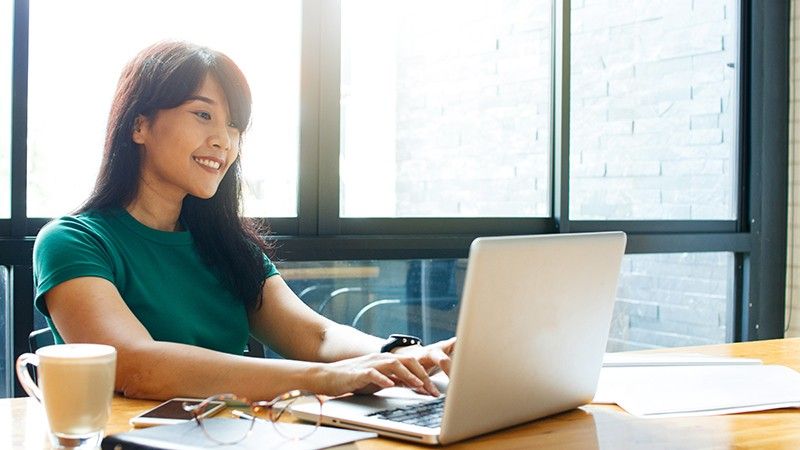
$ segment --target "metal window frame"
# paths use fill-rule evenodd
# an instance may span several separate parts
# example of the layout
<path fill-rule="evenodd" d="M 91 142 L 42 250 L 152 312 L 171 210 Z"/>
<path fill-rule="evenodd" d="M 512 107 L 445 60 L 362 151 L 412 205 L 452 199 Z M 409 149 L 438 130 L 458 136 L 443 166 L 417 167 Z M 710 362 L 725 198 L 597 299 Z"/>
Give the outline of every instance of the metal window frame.
<path fill-rule="evenodd" d="M 738 340 L 754 340 L 783 337 L 784 333 L 787 228 L 788 182 L 789 59 L 790 0 L 770 1 L 745 0 L 741 18 L 743 26 L 741 71 L 745 93 L 741 97 L 740 139 L 743 144 L 742 165 L 747 179 L 740 184 L 743 202 L 741 217 L 747 218 L 740 228 L 750 233 L 751 251 L 742 256 L 743 283 L 740 307 L 741 316 Z"/>
<path fill-rule="evenodd" d="M 575 221 L 569 219 L 569 48 L 570 0 L 553 0 L 552 149 L 552 218 L 339 218 L 339 73 L 341 0 L 303 0 L 300 156 L 299 160 L 298 217 L 269 219 L 278 258 L 289 261 L 351 259 L 443 258 L 466 257 L 470 241 L 477 235 L 604 231 L 614 229 L 629 232 L 628 253 L 731 252 L 735 254 L 734 303 L 729 310 L 729 341 L 766 339 L 783 336 L 785 296 L 786 234 L 788 173 L 789 14 L 790 0 L 757 1 L 740 0 L 739 119 L 739 201 L 736 220 L 666 221 Z M 14 356 L 25 351 L 32 321 L 32 283 L 30 263 L 34 236 L 48 219 L 26 217 L 27 177 L 27 121 L 29 0 L 14 0 L 11 193 L 11 219 L 0 219 L 0 264 L 12 267 L 11 289 L 14 296 Z"/>

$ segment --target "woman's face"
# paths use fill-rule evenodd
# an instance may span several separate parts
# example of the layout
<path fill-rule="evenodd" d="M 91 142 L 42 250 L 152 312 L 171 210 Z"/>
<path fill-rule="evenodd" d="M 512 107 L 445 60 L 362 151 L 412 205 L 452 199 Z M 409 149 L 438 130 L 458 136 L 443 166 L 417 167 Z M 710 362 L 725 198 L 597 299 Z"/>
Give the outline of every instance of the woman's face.
<path fill-rule="evenodd" d="M 223 90 L 214 77 L 207 75 L 197 92 L 184 103 L 172 109 L 159 110 L 151 120 L 141 115 L 134 128 L 133 139 L 140 147 L 142 154 L 142 165 L 140 189 L 155 190 L 159 196 L 181 201 L 188 194 L 205 199 L 213 196 L 228 169 L 238 156 L 240 133 L 231 121 L 228 103 Z"/>

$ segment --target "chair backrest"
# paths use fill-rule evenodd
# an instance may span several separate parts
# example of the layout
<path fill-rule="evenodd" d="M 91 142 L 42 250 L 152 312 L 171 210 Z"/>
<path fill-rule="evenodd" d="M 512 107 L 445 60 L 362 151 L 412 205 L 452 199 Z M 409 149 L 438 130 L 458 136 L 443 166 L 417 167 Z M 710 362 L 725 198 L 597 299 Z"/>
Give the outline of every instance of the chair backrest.
<path fill-rule="evenodd" d="M 55 338 L 50 328 L 44 328 L 35 330 L 30 333 L 28 338 L 29 346 L 29 351 L 34 354 L 39 348 L 55 344 Z M 33 366 L 29 365 L 28 368 L 29 373 L 34 381 L 37 382 L 37 373 Z"/>
<path fill-rule="evenodd" d="M 35 330 L 29 334 L 29 346 L 30 352 L 35 353 L 36 350 L 42 347 L 55 344 L 55 339 L 53 334 L 50 328 L 44 328 Z"/>
<path fill-rule="evenodd" d="M 264 345 L 252 336 L 249 336 L 248 342 L 244 351 L 244 356 L 247 356 L 261 358 L 266 358 L 266 353 Z"/>

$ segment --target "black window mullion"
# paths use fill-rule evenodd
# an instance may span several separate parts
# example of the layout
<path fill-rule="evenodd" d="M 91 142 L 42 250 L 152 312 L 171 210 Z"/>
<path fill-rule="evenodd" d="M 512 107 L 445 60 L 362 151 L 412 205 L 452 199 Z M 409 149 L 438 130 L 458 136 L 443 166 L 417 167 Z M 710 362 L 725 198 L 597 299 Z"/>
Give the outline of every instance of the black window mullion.
<path fill-rule="evenodd" d="M 464 218 L 445 217 L 445 218 L 350 218 L 340 220 L 341 228 L 341 234 L 368 235 L 372 234 L 389 235 L 412 235 L 455 234 L 499 235 L 524 234 L 535 234 L 552 233 L 557 231 L 554 220 L 549 218 Z"/>
<path fill-rule="evenodd" d="M 279 233 L 303 235 L 316 235 L 318 230 L 319 180 L 320 173 L 319 169 L 320 147 L 319 142 L 320 118 L 319 111 L 321 74 L 320 76 L 321 28 L 322 13 L 320 0 L 304 0 L 302 10 L 301 77 L 300 106 L 300 137 L 298 185 L 297 228 L 294 232 L 275 231 Z"/>
<path fill-rule="evenodd" d="M 750 308 L 744 307 L 743 303 L 746 299 L 745 291 L 746 293 L 749 278 L 747 275 L 748 270 L 745 267 L 745 253 L 736 253 L 734 256 L 733 291 L 733 295 L 729 296 L 729 302 L 727 306 L 726 329 L 726 342 L 739 342 L 743 341 L 743 326 L 746 322 L 743 316 Z"/>
<path fill-rule="evenodd" d="M 750 106 L 753 101 L 751 83 L 751 31 L 751 14 L 753 7 L 749 0 L 740 0 L 739 17 L 739 58 L 737 72 L 739 79 L 738 94 L 739 98 L 737 143 L 739 152 L 738 209 L 738 219 L 740 231 L 751 233 L 751 194 L 753 191 L 751 175 L 751 165 L 752 147 L 750 141 Z M 728 333 L 734 342 L 746 341 L 750 339 L 749 325 L 752 308 L 751 299 L 751 285 L 753 281 L 750 256 L 754 248 L 759 246 L 758 240 L 751 235 L 751 252 L 735 254 L 735 294 L 733 310 L 729 317 L 735 321 L 727 323 L 732 330 Z"/>
<path fill-rule="evenodd" d="M 419 234 L 411 235 L 346 235 L 310 237 L 304 237 L 280 235 L 272 237 L 275 244 L 275 254 L 281 260 L 293 261 L 326 260 L 370 259 L 378 260 L 389 259 L 446 258 L 467 257 L 470 242 L 476 237 L 488 235 L 484 233 L 452 233 L 424 235 Z M 626 250 L 628 254 L 684 253 L 707 252 L 730 252 L 745 255 L 751 251 L 751 239 L 747 233 L 681 233 L 679 234 L 629 234 Z"/>
<path fill-rule="evenodd" d="M 319 140 L 318 235 L 340 235 L 340 183 L 339 179 L 340 129 L 341 31 L 341 2 L 333 2 L 321 0 L 322 19 L 320 23 L 320 72 L 319 95 Z"/>
<path fill-rule="evenodd" d="M 552 174 L 551 192 L 552 200 L 552 214 L 559 232 L 570 232 L 569 207 L 569 172 L 570 150 L 569 146 L 570 138 L 570 40 L 571 0 L 556 0 L 552 6 L 552 44 L 553 66 L 551 85 L 553 90 L 551 94 L 552 102 L 551 112 Z"/>
<path fill-rule="evenodd" d="M 574 232 L 588 232 L 617 230 L 629 233 L 712 233 L 734 233 L 739 231 L 738 222 L 733 220 L 657 220 L 647 221 L 625 220 L 592 220 L 570 221 L 570 229 Z"/>
<path fill-rule="evenodd" d="M 266 231 L 271 235 L 298 235 L 302 234 L 298 230 L 298 218 L 274 218 L 272 219 L 256 219 L 261 221 L 262 229 Z"/>
<path fill-rule="evenodd" d="M 746 144 L 749 148 L 749 222 L 752 239 L 752 252 L 745 257 L 745 268 L 749 270 L 746 295 L 743 299 L 742 339 L 753 340 L 784 337 L 786 258 L 786 242 L 788 167 L 789 54 L 790 0 L 776 0 L 771 2 L 747 1 L 743 21 L 749 25 L 749 35 L 744 42 L 748 51 L 747 117 L 742 122 L 748 129 Z"/>
<path fill-rule="evenodd" d="M 312 237 L 278 236 L 274 238 L 276 255 L 280 261 L 366 260 L 467 258 L 470 244 L 479 235 L 473 234 L 447 234 L 432 236 L 405 236 L 401 235 L 365 236 L 352 236 L 348 235 Z"/>
<path fill-rule="evenodd" d="M 15 0 L 14 8 L 13 54 L 12 58 L 11 163 L 11 213 L 8 234 L 11 238 L 5 251 L 0 251 L 3 259 L 0 264 L 6 265 L 11 263 L 10 278 L 11 303 L 7 309 L 9 314 L 5 319 L 11 332 L 6 334 L 8 340 L 7 344 L 13 352 L 13 359 L 5 364 L 13 364 L 17 357 L 27 350 L 27 337 L 33 327 L 33 288 L 31 258 L 31 253 L 23 250 L 32 247 L 31 243 L 25 241 L 26 225 L 27 175 L 27 119 L 29 31 L 29 4 L 27 0 Z M 19 384 L 15 383 L 15 395 L 21 395 Z M 17 378 L 7 372 L 13 380 Z M 10 352 L 6 348 L 5 355 Z"/>
<path fill-rule="evenodd" d="M 687 233 L 667 234 L 628 234 L 626 249 L 626 254 L 678 253 L 691 252 L 750 252 L 752 243 L 750 235 L 746 233 Z"/>
<path fill-rule="evenodd" d="M 12 75 L 12 94 L 11 167 L 11 204 L 10 235 L 16 238 L 21 238 L 25 236 L 26 228 L 27 170 L 27 101 L 28 94 L 29 16 L 29 5 L 28 0 L 16 0 L 14 7 L 14 17 Z"/>

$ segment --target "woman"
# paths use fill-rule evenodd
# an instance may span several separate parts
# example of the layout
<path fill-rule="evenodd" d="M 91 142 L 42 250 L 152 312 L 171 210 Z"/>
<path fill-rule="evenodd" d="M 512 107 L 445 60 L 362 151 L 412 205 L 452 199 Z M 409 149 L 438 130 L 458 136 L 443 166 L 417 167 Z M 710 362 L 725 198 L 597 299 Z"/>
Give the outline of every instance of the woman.
<path fill-rule="evenodd" d="M 45 314 L 58 342 L 97 342 L 115 346 L 118 352 L 116 389 L 127 397 L 158 399 L 189 395 L 200 397 L 228 391 L 254 399 L 266 399 L 295 388 L 328 395 L 371 391 L 395 385 L 408 386 L 432 395 L 440 394 L 427 375 L 438 369 L 448 372 L 455 339 L 422 347 L 417 345 L 380 353 L 384 340 L 332 322 L 307 308 L 287 286 L 265 254 L 267 246 L 252 223 L 239 217 L 240 195 L 239 152 L 243 134 L 249 121 L 251 96 L 247 82 L 238 67 L 224 54 L 186 43 L 166 42 L 146 48 L 126 66 L 120 79 L 110 113 L 101 169 L 92 195 L 75 215 L 55 220 L 41 230 L 33 252 L 37 308 Z M 241 357 L 249 333 L 286 357 L 287 361 Z"/>

